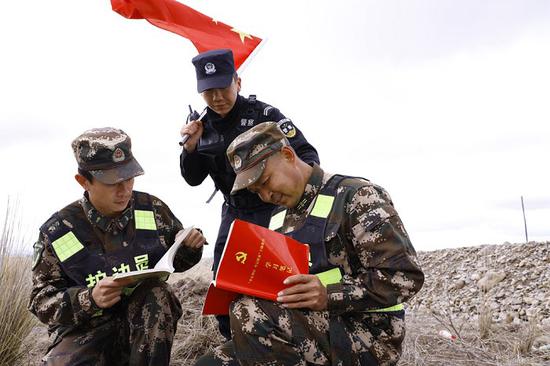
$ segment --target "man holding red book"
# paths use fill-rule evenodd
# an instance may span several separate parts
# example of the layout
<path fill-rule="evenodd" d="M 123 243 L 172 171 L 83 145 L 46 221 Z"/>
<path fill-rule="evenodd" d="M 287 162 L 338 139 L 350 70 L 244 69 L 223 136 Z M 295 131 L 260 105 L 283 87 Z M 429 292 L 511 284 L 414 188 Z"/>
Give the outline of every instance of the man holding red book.
<path fill-rule="evenodd" d="M 387 192 L 383 188 L 364 179 L 326 173 L 318 165 L 310 166 L 299 158 L 276 123 L 264 122 L 236 137 L 227 150 L 228 159 L 236 173 L 232 194 L 245 188 L 259 195 L 262 200 L 282 207 L 274 212 L 269 228 L 281 232 L 309 245 L 312 256 L 309 274 L 301 274 L 288 277 L 284 283 L 287 287 L 279 293 L 276 302 L 243 295 L 233 302 L 230 311 L 232 340 L 199 360 L 196 365 L 234 364 L 249 365 L 263 364 L 290 365 L 310 364 L 323 365 L 396 365 L 401 353 L 401 344 L 405 336 L 404 309 L 402 304 L 420 291 L 425 277 L 417 262 L 415 250 Z M 317 274 L 339 272 L 323 285 Z"/>

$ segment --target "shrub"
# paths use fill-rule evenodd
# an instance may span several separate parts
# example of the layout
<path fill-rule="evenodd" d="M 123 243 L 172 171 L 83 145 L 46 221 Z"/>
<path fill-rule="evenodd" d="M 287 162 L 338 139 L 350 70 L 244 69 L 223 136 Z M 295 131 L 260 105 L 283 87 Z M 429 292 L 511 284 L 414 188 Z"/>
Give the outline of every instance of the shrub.
<path fill-rule="evenodd" d="M 13 204 L 8 201 L 0 243 L 0 365 L 11 365 L 18 364 L 23 358 L 26 351 L 21 348 L 23 341 L 29 334 L 35 324 L 35 320 L 27 308 L 31 285 L 30 276 L 31 259 L 29 255 L 25 255 L 20 222 Z"/>

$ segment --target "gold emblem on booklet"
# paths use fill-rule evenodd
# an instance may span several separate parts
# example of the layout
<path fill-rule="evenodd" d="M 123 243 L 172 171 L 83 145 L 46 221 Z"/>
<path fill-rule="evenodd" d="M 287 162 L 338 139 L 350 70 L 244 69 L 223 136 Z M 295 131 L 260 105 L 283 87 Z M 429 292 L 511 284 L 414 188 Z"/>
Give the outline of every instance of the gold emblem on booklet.
<path fill-rule="evenodd" d="M 247 257 L 247 253 L 243 252 L 237 252 L 235 255 L 235 259 L 240 263 L 245 264 Z"/>

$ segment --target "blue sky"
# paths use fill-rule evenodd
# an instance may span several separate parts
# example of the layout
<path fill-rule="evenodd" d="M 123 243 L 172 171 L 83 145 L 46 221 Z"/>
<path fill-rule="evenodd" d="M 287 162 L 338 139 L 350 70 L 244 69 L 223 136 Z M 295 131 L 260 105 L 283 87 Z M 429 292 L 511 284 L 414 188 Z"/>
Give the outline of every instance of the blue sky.
<path fill-rule="evenodd" d="M 318 149 L 323 167 L 328 171 L 363 176 L 385 187 L 391 195 L 417 250 L 489 243 L 524 241 L 520 196 L 524 195 L 530 240 L 550 240 L 550 175 L 545 165 L 550 153 L 550 111 L 548 107 L 550 78 L 550 3 L 546 1 L 339 1 L 280 1 L 274 2 L 193 0 L 185 4 L 238 28 L 269 40 L 243 73 L 243 95 L 257 94 L 259 99 L 272 104 L 293 120 Z M 4 178 L 0 184 L 0 210 L 9 196 L 19 199 L 25 230 L 36 236 L 38 226 L 54 212 L 80 196 L 81 190 L 73 178 L 76 167 L 70 148 L 71 140 L 87 128 L 109 126 L 121 127 L 133 137 L 134 152 L 147 174 L 136 180 L 136 189 L 153 193 L 168 203 L 183 223 L 204 228 L 209 241 L 215 242 L 222 195 L 208 205 L 204 204 L 214 186 L 208 179 L 201 187 L 188 187 L 178 173 L 178 135 L 190 102 L 197 110 L 205 105 L 196 92 L 191 58 L 197 53 L 189 41 L 156 28 L 144 21 L 128 20 L 111 11 L 109 1 L 78 2 L 63 0 L 52 2 L 33 0 L 4 3 L 3 14 L 10 14 L 0 24 L 0 160 Z"/>

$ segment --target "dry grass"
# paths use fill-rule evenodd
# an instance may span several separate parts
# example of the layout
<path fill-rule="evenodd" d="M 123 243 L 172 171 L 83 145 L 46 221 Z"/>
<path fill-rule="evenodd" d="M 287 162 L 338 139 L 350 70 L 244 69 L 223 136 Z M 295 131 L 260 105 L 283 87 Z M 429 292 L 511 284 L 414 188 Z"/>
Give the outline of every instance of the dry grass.
<path fill-rule="evenodd" d="M 31 259 L 27 256 L 21 256 L 22 250 L 25 244 L 21 234 L 14 205 L 8 203 L 0 244 L 0 361 L 0 365 L 12 365 L 21 364 L 25 357 L 26 351 L 21 345 L 32 329 L 35 323 L 34 319 L 27 309 L 27 304 L 31 288 L 30 277 Z"/>
<path fill-rule="evenodd" d="M 493 312 L 488 303 L 488 298 L 486 294 L 482 294 L 483 298 L 482 302 L 480 306 L 478 322 L 479 331 L 479 335 L 481 339 L 485 339 L 489 337 L 491 332 L 493 315 Z"/>
<path fill-rule="evenodd" d="M 203 317 L 200 315 L 202 307 L 202 300 L 206 294 L 207 284 L 205 280 L 185 279 L 180 281 L 177 285 L 181 294 L 186 294 L 180 297 L 183 309 L 183 315 L 178 324 L 178 330 L 176 334 L 172 354 L 172 364 L 177 365 L 191 365 L 196 358 L 202 355 L 212 348 L 222 343 L 223 340 L 218 331 L 217 326 L 217 322 L 213 316 Z"/>
<path fill-rule="evenodd" d="M 182 274 L 171 275 L 169 280 L 182 304 L 183 311 L 183 315 L 178 324 L 178 329 L 176 334 L 172 351 L 172 365 L 192 365 L 196 359 L 224 341 L 218 331 L 216 319 L 212 316 L 202 317 L 201 313 L 203 301 L 212 276 L 211 271 L 212 259 L 204 259 L 197 265 L 190 270 Z"/>
<path fill-rule="evenodd" d="M 520 339 L 515 350 L 515 353 L 525 356 L 530 354 L 536 339 L 543 334 L 542 330 L 538 325 L 537 318 L 531 318 L 526 326 L 521 330 L 520 335 Z"/>

